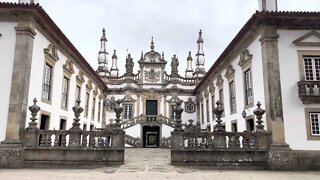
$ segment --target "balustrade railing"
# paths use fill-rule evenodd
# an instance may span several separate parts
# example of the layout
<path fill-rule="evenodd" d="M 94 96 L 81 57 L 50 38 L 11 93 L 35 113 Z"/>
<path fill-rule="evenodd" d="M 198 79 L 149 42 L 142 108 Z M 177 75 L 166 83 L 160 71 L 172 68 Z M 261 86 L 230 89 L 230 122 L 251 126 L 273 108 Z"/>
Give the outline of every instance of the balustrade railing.
<path fill-rule="evenodd" d="M 128 81 L 128 80 L 135 81 L 133 82 L 138 83 L 140 79 L 140 71 L 136 74 L 125 74 L 121 76 L 115 77 L 108 77 L 107 79 L 108 83 L 116 85 L 118 84 L 122 84 Z"/>
<path fill-rule="evenodd" d="M 165 74 L 164 78 L 166 82 L 167 81 L 169 83 L 177 83 L 183 85 L 196 85 L 197 81 L 196 79 L 192 78 L 186 78 L 179 75 L 177 75 L 173 77 L 170 75 L 168 75 L 165 71 L 164 76 Z"/>
<path fill-rule="evenodd" d="M 320 81 L 299 81 L 298 84 L 298 91 L 299 97 L 302 101 L 305 104 L 316 103 L 320 103 Z"/>
<path fill-rule="evenodd" d="M 181 124 L 181 114 L 183 110 L 179 105 L 175 111 L 178 118 L 177 118 L 174 132 L 172 132 L 172 142 L 171 147 L 174 149 L 210 149 L 239 150 L 265 150 L 269 148 L 270 144 L 269 139 L 271 134 L 264 130 L 264 124 L 263 126 L 262 116 L 266 111 L 260 108 L 261 105 L 259 101 L 257 104 L 258 108 L 253 111 L 257 119 L 255 131 L 251 132 L 226 132 L 222 124 L 221 116 L 224 111 L 219 101 L 218 101 L 214 112 L 217 118 L 215 127 L 213 132 L 211 132 L 207 129 L 201 129 L 199 125 L 194 125 L 193 120 L 189 120 L 189 124 L 183 129 L 179 124 Z"/>

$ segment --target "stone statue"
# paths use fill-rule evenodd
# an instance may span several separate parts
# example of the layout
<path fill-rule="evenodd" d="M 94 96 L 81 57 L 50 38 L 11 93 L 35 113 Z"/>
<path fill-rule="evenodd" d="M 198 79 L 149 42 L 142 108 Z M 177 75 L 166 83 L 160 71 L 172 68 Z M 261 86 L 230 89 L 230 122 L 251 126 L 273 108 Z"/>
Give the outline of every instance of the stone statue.
<path fill-rule="evenodd" d="M 126 70 L 126 74 L 133 74 L 133 69 L 134 63 L 132 57 L 131 59 L 131 54 L 128 54 L 128 57 L 126 59 L 126 65 L 125 66 Z"/>
<path fill-rule="evenodd" d="M 178 73 L 178 69 L 179 63 L 178 59 L 175 54 L 172 59 L 171 65 L 172 71 L 171 69 L 171 74 L 177 74 Z"/>

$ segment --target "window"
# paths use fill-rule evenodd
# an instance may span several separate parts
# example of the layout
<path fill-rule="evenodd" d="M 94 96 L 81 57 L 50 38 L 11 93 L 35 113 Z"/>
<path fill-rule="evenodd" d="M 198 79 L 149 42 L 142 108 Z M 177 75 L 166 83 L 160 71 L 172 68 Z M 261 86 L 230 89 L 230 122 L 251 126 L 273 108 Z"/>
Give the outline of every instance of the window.
<path fill-rule="evenodd" d="M 245 105 L 253 105 L 253 99 L 252 86 L 252 82 L 251 69 L 249 69 L 244 72 L 245 80 Z"/>
<path fill-rule="evenodd" d="M 125 105 L 124 104 L 123 119 L 127 120 L 128 119 L 132 119 L 133 117 L 133 105 L 127 105 L 129 104 Z"/>
<path fill-rule="evenodd" d="M 237 125 L 237 121 L 235 120 L 231 122 L 231 132 L 237 132 L 238 130 Z"/>
<path fill-rule="evenodd" d="M 204 124 L 204 106 L 202 102 L 201 104 L 201 116 L 202 124 Z"/>
<path fill-rule="evenodd" d="M 319 81 L 320 79 L 320 57 L 304 57 L 304 66 L 305 80 L 310 81 Z"/>
<path fill-rule="evenodd" d="M 315 140 L 319 141 L 320 139 L 320 108 L 306 108 L 305 110 L 305 114 L 306 130 L 307 140 Z"/>
<path fill-rule="evenodd" d="M 62 97 L 61 106 L 63 108 L 67 108 L 68 104 L 68 95 L 69 83 L 69 79 L 65 77 L 63 79 L 62 93 Z"/>
<path fill-rule="evenodd" d="M 93 100 L 92 109 L 91 120 L 94 120 L 95 116 L 95 104 L 96 100 L 94 97 Z"/>
<path fill-rule="evenodd" d="M 234 81 L 231 81 L 229 84 L 230 92 L 229 90 L 230 94 L 230 109 L 231 113 L 235 113 L 236 111 L 236 101 L 235 86 Z"/>
<path fill-rule="evenodd" d="M 170 105 L 170 115 L 171 119 L 175 119 L 176 117 L 175 111 L 174 111 L 176 107 L 175 105 Z"/>
<path fill-rule="evenodd" d="M 98 123 L 100 123 L 101 109 L 101 100 L 99 100 L 98 105 Z"/>
<path fill-rule="evenodd" d="M 76 90 L 75 99 L 75 105 L 77 105 L 77 100 L 81 100 L 81 87 L 80 86 L 76 86 Z"/>
<path fill-rule="evenodd" d="M 51 88 L 52 82 L 52 67 L 46 63 L 45 66 L 44 71 L 43 84 L 42 95 L 42 99 L 49 101 L 51 100 L 51 90 L 52 86 Z"/>
<path fill-rule="evenodd" d="M 88 115 L 88 113 L 89 109 L 88 111 L 89 105 L 89 98 L 90 96 L 88 91 L 86 94 L 85 103 L 86 101 L 85 105 L 85 109 L 84 116 L 87 117 Z"/>
<path fill-rule="evenodd" d="M 246 126 L 247 132 L 251 132 L 254 131 L 254 120 L 252 119 L 247 119 L 246 122 Z"/>
<path fill-rule="evenodd" d="M 207 123 L 211 122 L 210 121 L 209 108 L 209 101 L 207 98 L 206 103 L 206 110 L 207 114 L 206 112 L 207 116 Z"/>
<path fill-rule="evenodd" d="M 311 131 L 311 135 L 313 135 L 320 136 L 320 123 L 319 119 L 320 113 L 310 113 L 310 119 Z"/>
<path fill-rule="evenodd" d="M 219 98 L 221 105 L 221 106 L 224 110 L 224 96 L 223 89 L 220 89 L 219 92 Z"/>
<path fill-rule="evenodd" d="M 215 116 L 214 112 L 215 104 L 215 96 L 213 95 L 211 96 L 212 108 L 212 120 L 214 121 Z"/>

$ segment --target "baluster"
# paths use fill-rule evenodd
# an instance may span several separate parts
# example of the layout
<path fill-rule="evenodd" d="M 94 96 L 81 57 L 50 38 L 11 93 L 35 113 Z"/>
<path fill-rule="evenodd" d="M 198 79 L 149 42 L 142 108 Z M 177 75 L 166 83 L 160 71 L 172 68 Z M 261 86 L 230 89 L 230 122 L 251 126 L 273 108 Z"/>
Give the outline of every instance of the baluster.
<path fill-rule="evenodd" d="M 194 139 L 194 147 L 198 147 L 198 136 L 195 136 Z"/>
<path fill-rule="evenodd" d="M 50 133 L 48 133 L 47 136 L 46 147 L 51 147 L 52 145 L 52 137 L 51 139 L 52 134 Z"/>
<path fill-rule="evenodd" d="M 82 143 L 82 147 L 87 147 L 88 143 L 87 137 L 88 135 L 89 134 L 85 133 L 83 135 Z"/>
<path fill-rule="evenodd" d="M 61 147 L 66 147 L 66 138 L 67 134 L 66 133 L 62 133 L 61 136 Z"/>
<path fill-rule="evenodd" d="M 233 137 L 235 137 L 231 134 L 226 135 L 228 136 L 228 148 L 234 148 L 234 144 Z"/>
<path fill-rule="evenodd" d="M 89 147 L 95 147 L 95 135 L 92 133 L 91 132 L 89 139 Z"/>
<path fill-rule="evenodd" d="M 103 145 L 102 138 L 100 137 L 98 137 L 98 146 L 99 148 L 103 147 Z"/>
<path fill-rule="evenodd" d="M 314 84 L 313 86 L 312 84 L 308 86 L 309 88 L 309 95 L 314 95 Z"/>
<path fill-rule="evenodd" d="M 187 147 L 190 148 L 193 146 L 192 141 L 190 137 L 188 137 L 187 140 Z"/>
<path fill-rule="evenodd" d="M 45 135 L 42 131 L 42 133 L 40 133 L 40 147 L 44 147 L 45 145 L 46 133 Z"/>
<path fill-rule="evenodd" d="M 205 138 L 203 136 L 202 139 L 200 143 L 200 147 L 203 148 L 207 147 L 206 146 Z"/>
<path fill-rule="evenodd" d="M 240 136 L 237 132 L 235 135 L 235 142 L 234 143 L 236 148 L 240 148 Z"/>
<path fill-rule="evenodd" d="M 243 148 L 245 149 L 249 148 L 249 138 L 247 134 L 245 134 L 241 137 L 243 137 L 242 142 Z"/>
<path fill-rule="evenodd" d="M 59 142 L 60 136 L 59 138 L 60 134 L 59 136 L 58 132 L 53 133 L 55 134 L 54 143 L 54 147 L 58 147 L 59 146 Z"/>

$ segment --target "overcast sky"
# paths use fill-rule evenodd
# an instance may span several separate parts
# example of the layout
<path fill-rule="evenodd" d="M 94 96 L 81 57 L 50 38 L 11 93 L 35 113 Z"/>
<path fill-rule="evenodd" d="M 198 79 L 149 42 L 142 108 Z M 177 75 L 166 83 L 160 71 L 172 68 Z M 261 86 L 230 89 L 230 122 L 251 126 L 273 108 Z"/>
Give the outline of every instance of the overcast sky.
<path fill-rule="evenodd" d="M 123 74 L 127 49 L 134 59 L 136 70 L 138 67 L 138 61 L 140 57 L 141 51 L 146 52 L 150 50 L 150 45 L 151 37 L 154 36 L 155 50 L 159 52 L 164 52 L 165 58 L 168 62 L 167 71 L 169 71 L 171 58 L 173 54 L 177 54 L 180 63 L 179 72 L 183 77 L 188 51 L 192 51 L 194 61 L 192 66 L 195 66 L 195 56 L 197 49 L 196 42 L 199 30 L 203 31 L 206 70 L 207 71 L 245 23 L 258 9 L 258 0 L 39 0 L 40 4 L 64 33 L 91 65 L 93 69 L 97 69 L 97 58 L 100 45 L 101 29 L 105 27 L 108 41 L 107 46 L 107 51 L 112 55 L 113 49 L 117 49 L 118 61 L 118 67 Z M 278 10 L 285 11 L 320 11 L 320 0 L 278 0 Z M 108 63 L 110 69 L 111 62 Z M 17 2 L 17 0 L 11 2 Z"/>

